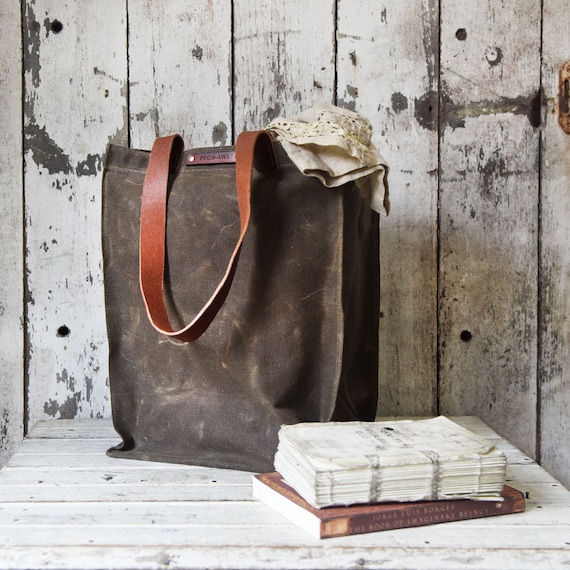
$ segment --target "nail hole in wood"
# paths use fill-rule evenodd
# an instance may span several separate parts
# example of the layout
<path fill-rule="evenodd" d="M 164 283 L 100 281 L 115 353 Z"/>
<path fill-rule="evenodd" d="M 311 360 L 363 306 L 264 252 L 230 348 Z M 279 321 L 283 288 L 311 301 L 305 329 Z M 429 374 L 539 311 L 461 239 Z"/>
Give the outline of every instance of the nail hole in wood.
<path fill-rule="evenodd" d="M 69 336 L 70 332 L 70 329 L 65 325 L 61 325 L 57 330 L 57 336 L 60 337 L 65 337 Z"/>
<path fill-rule="evenodd" d="M 472 333 L 471 332 L 467 330 L 463 330 L 460 334 L 460 338 L 463 342 L 467 342 L 471 341 L 472 337 Z"/>
<path fill-rule="evenodd" d="M 467 34 L 466 30 L 465 28 L 461 28 L 456 31 L 456 37 L 459 41 L 463 41 L 466 40 Z"/>
<path fill-rule="evenodd" d="M 61 32 L 63 28 L 63 24 L 59 21 L 58 20 L 54 20 L 50 25 L 50 29 L 53 33 L 57 34 Z"/>

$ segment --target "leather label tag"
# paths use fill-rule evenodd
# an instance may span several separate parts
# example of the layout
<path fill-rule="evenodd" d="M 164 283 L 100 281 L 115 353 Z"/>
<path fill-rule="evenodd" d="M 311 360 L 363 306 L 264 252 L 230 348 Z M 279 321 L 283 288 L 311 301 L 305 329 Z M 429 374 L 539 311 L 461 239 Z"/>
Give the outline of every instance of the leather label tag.
<path fill-rule="evenodd" d="M 187 156 L 186 165 L 189 166 L 211 164 L 220 164 L 235 163 L 235 150 L 222 150 L 218 151 L 214 150 L 198 150 L 196 151 L 190 151 Z"/>

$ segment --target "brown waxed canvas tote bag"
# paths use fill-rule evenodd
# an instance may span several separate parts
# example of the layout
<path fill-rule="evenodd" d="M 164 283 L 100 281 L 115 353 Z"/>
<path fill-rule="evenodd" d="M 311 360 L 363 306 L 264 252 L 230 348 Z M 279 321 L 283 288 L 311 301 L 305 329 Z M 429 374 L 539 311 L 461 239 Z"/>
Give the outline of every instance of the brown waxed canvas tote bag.
<path fill-rule="evenodd" d="M 180 136 L 157 138 L 151 153 L 111 145 L 107 152 L 103 183 L 103 251 L 110 382 L 113 423 L 123 442 L 109 451 L 110 456 L 256 471 L 272 471 L 280 425 L 308 421 L 374 420 L 377 402 L 379 290 L 378 214 L 371 209 L 352 182 L 338 188 L 327 188 L 318 180 L 303 175 L 267 131 L 241 133 L 234 147 L 184 151 Z M 235 150 L 235 164 L 229 161 Z"/>

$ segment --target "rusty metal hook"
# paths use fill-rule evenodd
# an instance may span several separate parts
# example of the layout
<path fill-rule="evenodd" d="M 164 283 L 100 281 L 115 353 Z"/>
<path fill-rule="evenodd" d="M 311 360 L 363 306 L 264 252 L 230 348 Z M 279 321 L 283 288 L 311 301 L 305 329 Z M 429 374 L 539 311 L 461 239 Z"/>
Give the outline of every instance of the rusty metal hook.
<path fill-rule="evenodd" d="M 559 90 L 558 121 L 565 133 L 570 134 L 570 61 L 566 61 L 560 69 L 559 82 Z"/>

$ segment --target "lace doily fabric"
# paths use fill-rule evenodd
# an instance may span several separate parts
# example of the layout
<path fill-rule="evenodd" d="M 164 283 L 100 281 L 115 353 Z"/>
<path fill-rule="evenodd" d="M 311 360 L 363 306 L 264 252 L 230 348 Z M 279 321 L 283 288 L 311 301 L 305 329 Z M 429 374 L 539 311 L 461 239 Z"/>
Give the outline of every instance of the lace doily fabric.
<path fill-rule="evenodd" d="M 387 179 L 388 166 L 371 141 L 372 125 L 367 119 L 355 112 L 330 105 L 321 105 L 312 108 L 291 119 L 278 118 L 271 122 L 266 128 L 276 134 L 284 149 L 295 164 L 304 175 L 317 177 L 326 187 L 337 187 L 354 180 L 361 191 L 369 196 L 371 207 L 378 212 L 387 215 L 390 209 Z"/>

